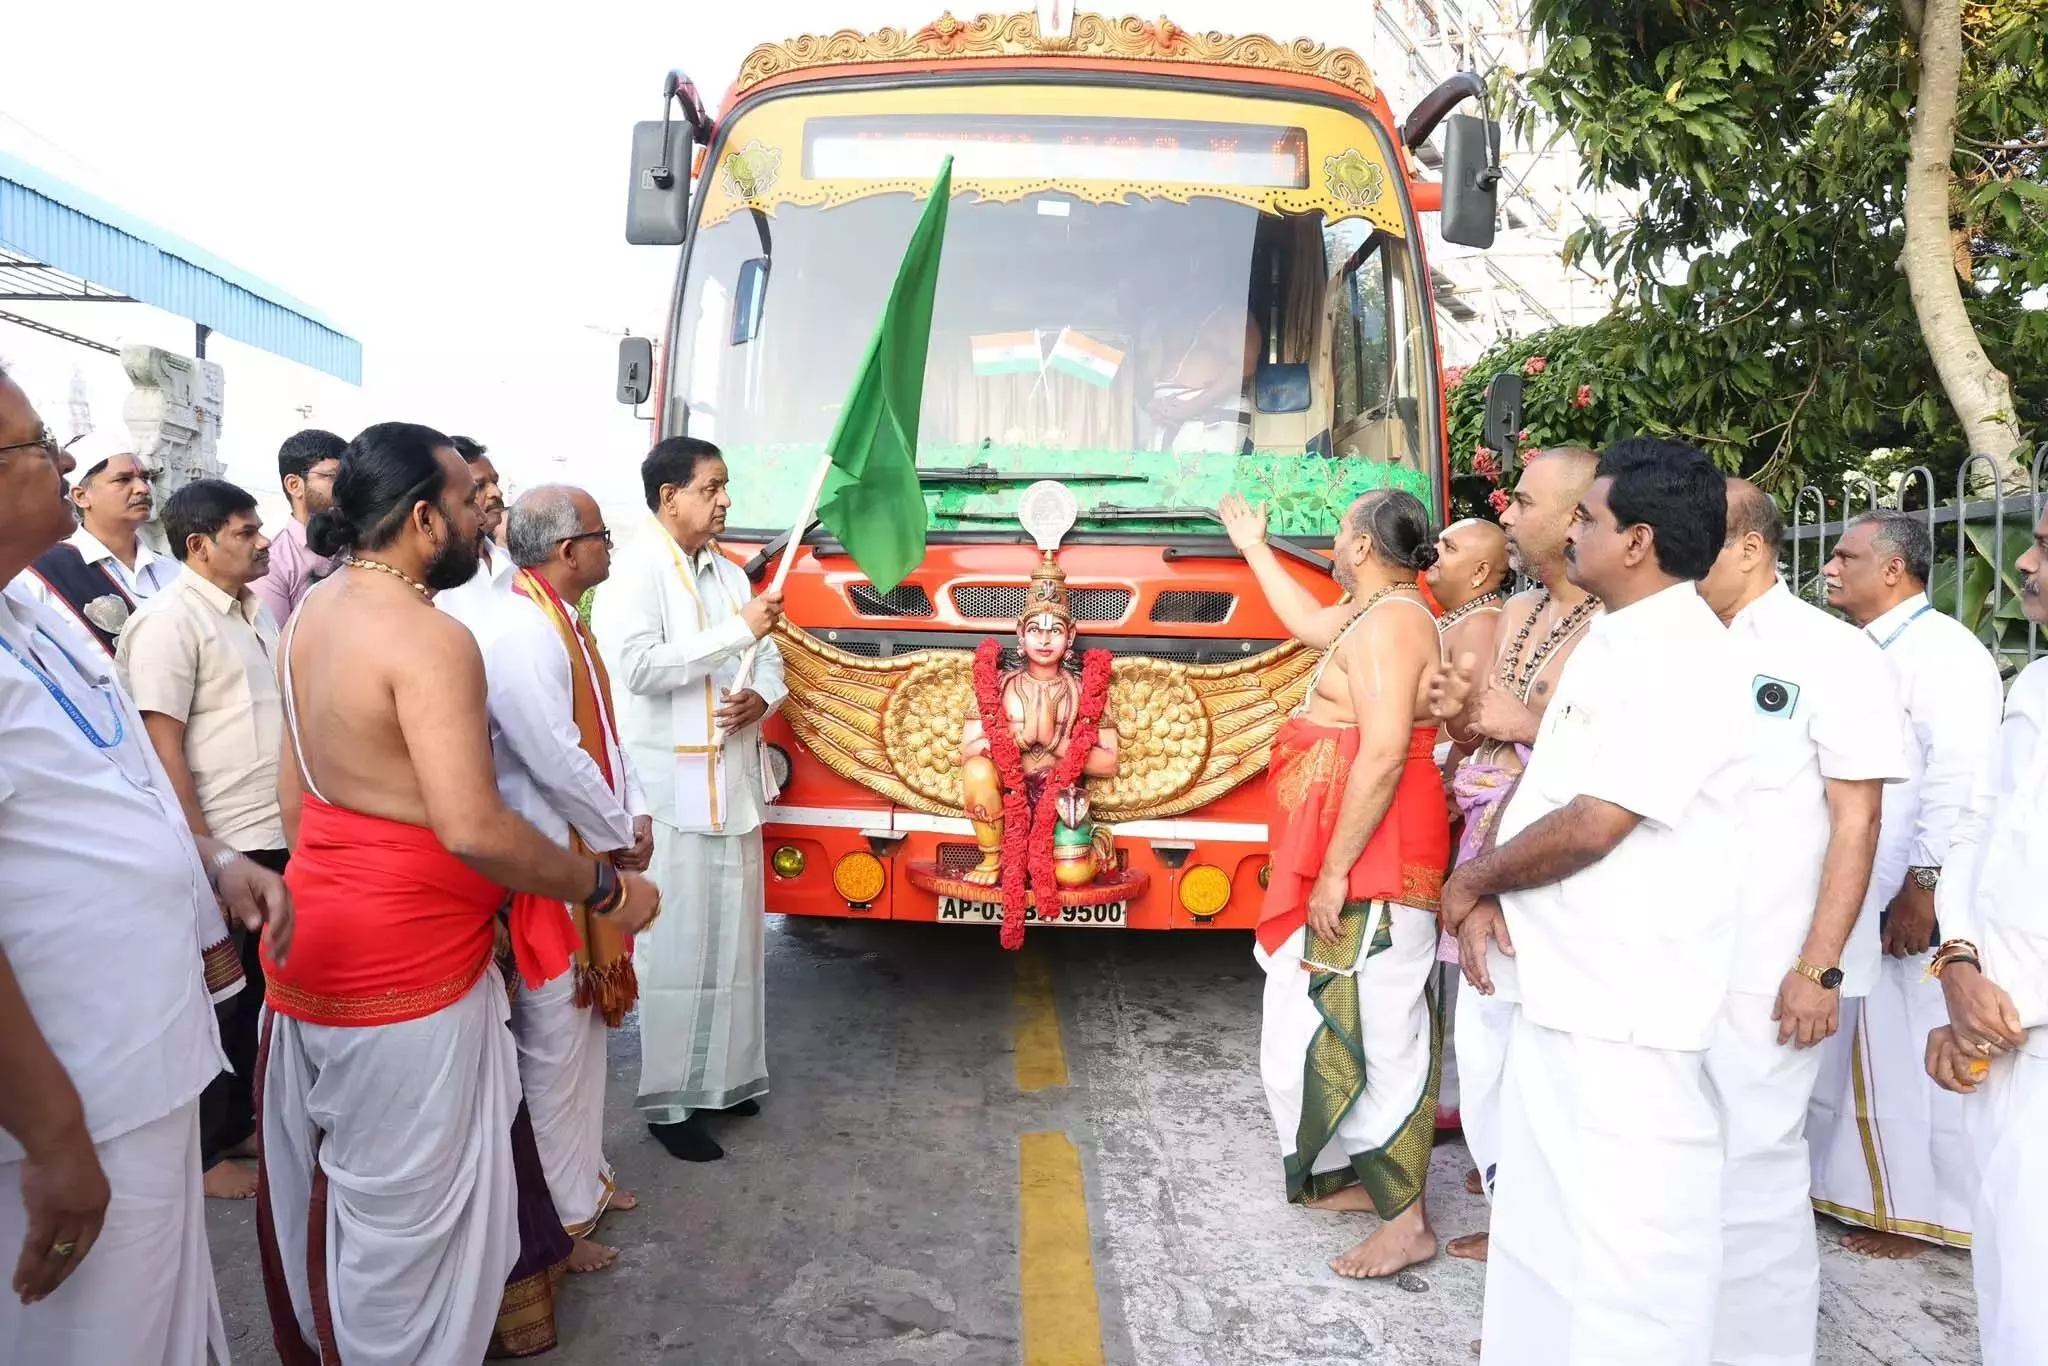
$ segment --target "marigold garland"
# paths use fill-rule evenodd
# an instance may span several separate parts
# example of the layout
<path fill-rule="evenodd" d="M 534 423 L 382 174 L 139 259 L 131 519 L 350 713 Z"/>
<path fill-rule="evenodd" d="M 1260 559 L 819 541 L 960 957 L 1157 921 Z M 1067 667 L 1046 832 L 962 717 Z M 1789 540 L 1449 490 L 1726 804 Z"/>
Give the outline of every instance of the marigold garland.
<path fill-rule="evenodd" d="M 1084 653 L 1079 703 L 1065 757 L 1049 776 L 1036 804 L 1029 803 L 1021 753 L 1001 704 L 1000 642 L 992 638 L 983 641 L 975 654 L 973 682 L 980 718 L 1003 789 L 1004 828 L 1001 883 L 1004 907 L 1001 944 L 1012 951 L 1022 947 L 1028 888 L 1036 893 L 1039 906 L 1048 910 L 1059 905 L 1053 844 L 1057 794 L 1077 784 L 1089 753 L 1097 746 L 1111 675 L 1111 658 L 1107 650 L 1093 649 Z"/>

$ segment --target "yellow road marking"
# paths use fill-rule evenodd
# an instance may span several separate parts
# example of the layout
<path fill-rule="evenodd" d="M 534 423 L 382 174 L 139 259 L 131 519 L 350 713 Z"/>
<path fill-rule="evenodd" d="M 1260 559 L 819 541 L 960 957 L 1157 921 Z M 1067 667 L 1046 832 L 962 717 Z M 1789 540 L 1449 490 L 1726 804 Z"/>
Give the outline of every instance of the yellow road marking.
<path fill-rule="evenodd" d="M 1014 955 L 1015 970 L 1014 987 L 1015 1035 L 1014 1063 L 1016 1087 L 1021 1091 L 1032 1092 L 1068 1085 L 1068 1075 L 1049 964 L 1039 950 L 1028 946 Z"/>
<path fill-rule="evenodd" d="M 1020 1278 L 1022 1303 L 1024 1366 L 1101 1366 L 1104 1357 L 1085 1191 L 1078 1152 L 1065 1133 L 1055 1131 L 1024 1134 L 1020 1141 Z"/>

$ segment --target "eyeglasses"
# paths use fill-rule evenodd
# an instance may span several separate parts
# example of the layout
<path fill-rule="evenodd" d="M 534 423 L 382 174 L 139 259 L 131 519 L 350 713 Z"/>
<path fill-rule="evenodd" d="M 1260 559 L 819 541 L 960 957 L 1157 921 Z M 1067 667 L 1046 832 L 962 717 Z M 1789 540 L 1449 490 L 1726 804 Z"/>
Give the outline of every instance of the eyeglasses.
<path fill-rule="evenodd" d="M 0 446 L 0 455 L 11 451 L 40 448 L 54 461 L 58 461 L 65 452 L 83 438 L 83 434 L 73 438 L 70 442 L 59 443 L 54 434 L 46 429 L 37 440 Z"/>
<path fill-rule="evenodd" d="M 613 548 L 612 534 L 608 528 L 601 528 L 594 531 L 584 532 L 562 539 L 561 543 L 565 544 L 594 539 L 601 540 L 607 549 Z"/>

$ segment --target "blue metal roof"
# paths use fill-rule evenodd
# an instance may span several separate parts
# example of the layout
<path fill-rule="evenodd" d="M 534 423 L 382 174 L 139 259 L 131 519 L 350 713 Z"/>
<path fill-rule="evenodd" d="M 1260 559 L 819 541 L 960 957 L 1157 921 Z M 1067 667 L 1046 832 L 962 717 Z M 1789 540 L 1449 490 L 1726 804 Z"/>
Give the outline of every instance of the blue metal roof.
<path fill-rule="evenodd" d="M 325 318 L 287 294 L 182 239 L 29 164 L 0 151 L 0 244 L 67 274 L 199 323 L 223 335 L 360 385 L 362 346 Z"/>

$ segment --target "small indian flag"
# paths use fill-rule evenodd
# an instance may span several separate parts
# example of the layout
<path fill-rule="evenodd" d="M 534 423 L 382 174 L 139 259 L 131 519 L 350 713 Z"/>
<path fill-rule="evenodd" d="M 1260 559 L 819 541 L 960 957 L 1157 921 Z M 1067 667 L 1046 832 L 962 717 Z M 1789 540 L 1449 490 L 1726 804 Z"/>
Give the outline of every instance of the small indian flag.
<path fill-rule="evenodd" d="M 1050 358 L 1052 368 L 1099 387 L 1111 387 L 1125 358 L 1125 353 L 1070 328 L 1065 328 L 1058 336 Z"/>
<path fill-rule="evenodd" d="M 1036 374 L 1043 368 L 1038 336 L 1035 332 L 1025 331 L 1013 333 L 976 335 L 971 338 L 973 370 L 977 376 L 993 376 L 1011 374 Z"/>

